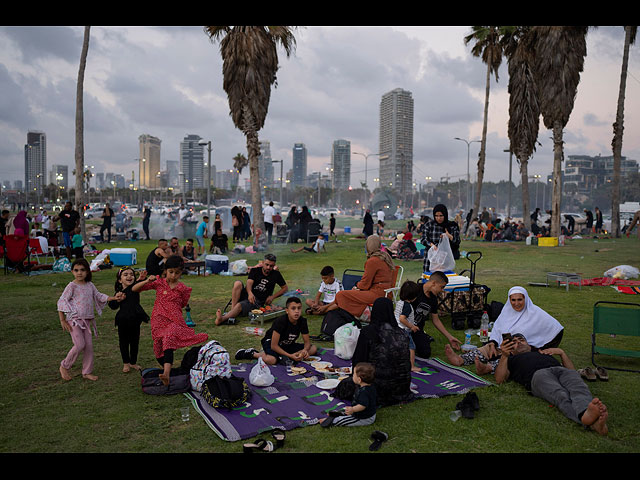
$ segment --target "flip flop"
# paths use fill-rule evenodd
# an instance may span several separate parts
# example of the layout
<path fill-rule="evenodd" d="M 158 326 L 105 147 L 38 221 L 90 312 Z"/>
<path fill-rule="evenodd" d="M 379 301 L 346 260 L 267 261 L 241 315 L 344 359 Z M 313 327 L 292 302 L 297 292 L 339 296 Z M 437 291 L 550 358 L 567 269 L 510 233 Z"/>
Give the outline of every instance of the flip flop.
<path fill-rule="evenodd" d="M 598 379 L 604 381 L 608 381 L 609 379 L 608 373 L 606 369 L 602 367 L 597 367 L 595 371 L 595 373 Z"/>
<path fill-rule="evenodd" d="M 253 443 L 247 443 L 243 444 L 243 452 L 246 453 L 251 453 L 255 450 L 263 450 L 267 443 L 265 439 L 260 439 Z"/>
<path fill-rule="evenodd" d="M 596 375 L 595 370 L 590 367 L 588 367 L 578 370 L 578 371 L 582 377 L 586 379 L 588 381 L 595 381 L 596 379 Z"/>
<path fill-rule="evenodd" d="M 285 430 L 276 429 L 271 431 L 272 436 L 276 442 L 276 448 L 281 448 L 284 446 L 284 442 L 286 437 Z"/>
<path fill-rule="evenodd" d="M 381 446 L 384 442 L 388 440 L 388 434 L 384 432 L 378 431 L 374 431 L 370 437 L 373 441 L 369 447 L 369 451 L 378 451 Z"/>

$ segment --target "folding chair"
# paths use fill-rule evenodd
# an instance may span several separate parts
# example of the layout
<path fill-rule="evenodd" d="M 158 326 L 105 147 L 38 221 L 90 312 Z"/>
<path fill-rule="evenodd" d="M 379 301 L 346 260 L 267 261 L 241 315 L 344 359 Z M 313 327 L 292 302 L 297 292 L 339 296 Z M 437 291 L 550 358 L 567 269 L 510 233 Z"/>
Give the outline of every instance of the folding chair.
<path fill-rule="evenodd" d="M 351 290 L 362 278 L 364 271 L 362 270 L 349 269 L 345 269 L 343 273 L 342 280 L 342 285 L 344 290 Z"/>
<path fill-rule="evenodd" d="M 311 243 L 315 241 L 321 233 L 322 227 L 319 221 L 312 221 L 308 223 L 307 234 L 307 243 Z"/>
<path fill-rule="evenodd" d="M 592 340 L 592 364 L 597 367 L 603 367 L 609 369 L 640 373 L 640 369 L 632 369 L 600 365 L 595 362 L 595 355 L 604 355 L 634 358 L 640 358 L 640 350 L 631 350 L 627 336 L 640 337 L 640 304 L 620 302 L 599 301 L 594 304 Z"/>
<path fill-rule="evenodd" d="M 29 238 L 29 244 L 30 254 L 36 257 L 37 262 L 40 264 L 40 257 L 41 255 L 47 258 L 51 255 L 51 251 L 47 243 L 46 252 L 43 248 L 42 244 L 39 238 Z"/>
<path fill-rule="evenodd" d="M 399 292 L 402 282 L 403 271 L 403 267 L 397 264 L 394 269 L 393 277 L 392 279 L 395 286 L 391 288 L 385 289 L 386 296 L 392 300 L 394 304 L 398 301 Z"/>
<path fill-rule="evenodd" d="M 285 243 L 285 244 L 289 242 L 289 237 L 290 233 L 287 225 L 285 224 L 276 224 L 275 227 L 276 227 L 276 231 L 274 243 L 279 243 L 277 242 Z"/>
<path fill-rule="evenodd" d="M 26 271 L 28 274 L 28 268 L 26 268 L 30 262 L 29 236 L 13 235 L 5 235 L 4 238 L 5 242 L 4 249 L 4 271 L 6 275 L 10 267 L 18 271 L 22 272 Z"/>

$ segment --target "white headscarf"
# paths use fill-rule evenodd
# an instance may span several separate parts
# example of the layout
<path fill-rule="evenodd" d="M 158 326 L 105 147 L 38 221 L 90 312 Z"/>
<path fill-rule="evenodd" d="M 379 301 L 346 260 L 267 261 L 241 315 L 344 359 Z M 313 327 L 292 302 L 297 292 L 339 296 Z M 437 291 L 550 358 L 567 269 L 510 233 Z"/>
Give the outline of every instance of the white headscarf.
<path fill-rule="evenodd" d="M 502 333 L 509 333 L 514 334 L 518 333 L 523 334 L 530 346 L 531 345 L 538 348 L 542 347 L 554 339 L 564 328 L 556 319 L 534 304 L 529 297 L 527 291 L 522 287 L 516 286 L 509 289 L 507 302 L 503 308 L 501 313 L 494 323 L 489 339 L 495 341 L 499 346 L 502 342 Z M 524 308 L 519 312 L 515 311 L 512 306 L 509 299 L 511 295 L 519 293 L 524 295 L 525 303 Z"/>

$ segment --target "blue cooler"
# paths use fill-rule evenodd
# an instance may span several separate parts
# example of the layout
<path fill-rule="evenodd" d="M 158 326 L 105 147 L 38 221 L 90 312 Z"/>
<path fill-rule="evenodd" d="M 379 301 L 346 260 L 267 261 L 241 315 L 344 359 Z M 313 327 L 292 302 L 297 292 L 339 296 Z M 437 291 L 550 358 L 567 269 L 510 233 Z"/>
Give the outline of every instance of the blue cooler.
<path fill-rule="evenodd" d="M 114 266 L 132 266 L 137 264 L 137 250 L 134 248 L 115 248 L 110 250 L 109 257 Z"/>
<path fill-rule="evenodd" d="M 227 256 L 219 255 L 207 255 L 205 258 L 205 268 L 212 271 L 210 273 L 217 274 L 224 271 L 228 271 L 229 264 L 229 260 Z"/>
<path fill-rule="evenodd" d="M 347 233 L 351 233 L 351 228 L 350 226 L 346 226 L 344 227 L 344 231 L 345 235 Z"/>

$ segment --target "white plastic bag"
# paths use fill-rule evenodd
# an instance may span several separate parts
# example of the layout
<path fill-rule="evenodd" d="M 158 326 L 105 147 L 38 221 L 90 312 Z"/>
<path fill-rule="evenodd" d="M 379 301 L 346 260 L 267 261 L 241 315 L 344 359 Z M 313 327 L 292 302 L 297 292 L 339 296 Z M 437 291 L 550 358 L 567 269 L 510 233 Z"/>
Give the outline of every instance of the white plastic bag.
<path fill-rule="evenodd" d="M 626 279 L 637 278 L 640 274 L 640 270 L 635 267 L 627 265 L 620 265 L 606 271 L 604 274 L 604 277 L 611 277 L 621 279 Z"/>
<path fill-rule="evenodd" d="M 455 269 L 455 263 L 448 236 L 443 235 L 437 247 L 433 246 L 428 250 L 429 270 L 430 272 L 439 271 L 451 271 Z"/>
<path fill-rule="evenodd" d="M 234 275 L 242 275 L 247 273 L 248 271 L 247 259 L 241 259 L 233 262 L 232 262 L 230 270 Z"/>
<path fill-rule="evenodd" d="M 360 333 L 360 329 L 353 323 L 349 323 L 341 326 L 334 333 L 335 348 L 334 353 L 340 358 L 346 360 L 350 360 L 353 356 Z"/>
<path fill-rule="evenodd" d="M 261 387 L 270 386 L 274 381 L 274 377 L 271 372 L 269 368 L 262 358 L 259 358 L 257 363 L 252 369 L 250 373 L 249 380 L 252 385 Z"/>

